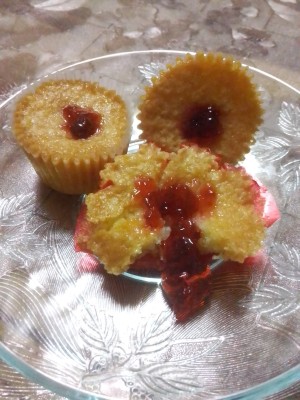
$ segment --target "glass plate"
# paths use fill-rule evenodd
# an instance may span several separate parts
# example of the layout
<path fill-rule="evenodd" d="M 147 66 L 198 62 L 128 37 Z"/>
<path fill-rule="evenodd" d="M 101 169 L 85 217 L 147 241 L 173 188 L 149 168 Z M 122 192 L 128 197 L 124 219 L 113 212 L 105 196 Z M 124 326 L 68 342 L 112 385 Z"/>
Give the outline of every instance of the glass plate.
<path fill-rule="evenodd" d="M 213 271 L 213 293 L 208 303 L 195 318 L 184 324 L 177 324 L 164 299 L 159 284 L 106 275 L 102 270 L 93 273 L 95 261 L 89 256 L 74 252 L 73 241 L 74 224 L 81 198 L 59 194 L 42 185 L 11 134 L 10 119 L 14 101 L 27 87 L 18 88 L 8 99 L 3 99 L 0 111 L 1 130 L 0 138 L 0 355 L 4 360 L 31 379 L 64 396 L 76 399 L 173 399 L 255 399 L 274 393 L 297 381 L 300 376 L 300 290 L 300 118 L 299 91 L 263 71 L 250 67 L 261 94 L 266 112 L 264 122 L 257 134 L 257 141 L 242 164 L 268 188 L 276 199 L 282 218 L 268 230 L 263 252 L 248 267 L 228 263 Z M 143 51 L 105 56 L 73 64 L 49 74 L 46 78 L 69 77 L 97 80 L 104 86 L 117 90 L 126 102 L 133 119 L 131 152 L 138 146 L 138 131 L 135 117 L 137 104 L 143 89 L 164 65 L 185 52 L 171 51 Z"/>

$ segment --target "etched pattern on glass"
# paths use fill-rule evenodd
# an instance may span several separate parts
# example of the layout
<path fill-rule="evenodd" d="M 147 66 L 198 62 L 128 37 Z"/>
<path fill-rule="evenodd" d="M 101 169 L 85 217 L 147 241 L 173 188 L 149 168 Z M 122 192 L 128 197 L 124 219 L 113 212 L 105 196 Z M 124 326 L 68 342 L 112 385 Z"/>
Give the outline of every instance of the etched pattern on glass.
<path fill-rule="evenodd" d="M 73 251 L 73 232 L 81 198 L 58 194 L 44 187 L 38 180 L 10 133 L 9 104 L 3 106 L 0 112 L 2 126 L 0 155 L 10 153 L 11 161 L 0 157 L 0 169 L 8 173 L 0 175 L 0 341 L 15 355 L 56 382 L 89 392 L 94 396 L 131 400 L 144 399 L 158 400 L 215 399 L 266 381 L 299 363 L 300 336 L 299 331 L 300 247 L 299 162 L 300 146 L 300 111 L 297 95 L 287 88 L 282 88 L 282 97 L 276 101 L 266 95 L 270 112 L 244 165 L 274 194 L 282 216 L 268 232 L 263 256 L 255 258 L 250 266 L 227 263 L 213 273 L 211 299 L 195 317 L 184 324 L 176 323 L 159 286 L 106 275 L 93 258 Z M 90 62 L 88 67 L 95 75 L 97 70 L 112 83 L 118 76 L 118 82 L 124 82 L 123 96 L 130 96 L 131 108 L 135 110 L 144 84 L 148 84 L 166 62 L 162 55 L 152 55 L 143 63 L 139 55 L 123 64 L 98 66 L 97 61 Z M 26 385 L 21 380 L 16 387 L 24 388 L 23 396 L 27 395 Z M 39 393 L 41 399 L 49 393 Z M 265 86 L 260 82 L 262 93 Z"/>

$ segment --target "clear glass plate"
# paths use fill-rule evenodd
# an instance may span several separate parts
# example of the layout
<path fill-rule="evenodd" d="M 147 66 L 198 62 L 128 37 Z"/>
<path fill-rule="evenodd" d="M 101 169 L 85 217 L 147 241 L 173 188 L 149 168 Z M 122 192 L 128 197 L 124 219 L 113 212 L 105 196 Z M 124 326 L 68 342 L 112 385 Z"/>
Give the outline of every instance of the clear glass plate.
<path fill-rule="evenodd" d="M 31 379 L 64 396 L 76 399 L 173 399 L 255 399 L 274 393 L 297 381 L 300 376 L 300 290 L 300 92 L 265 72 L 250 67 L 261 94 L 266 112 L 264 122 L 257 134 L 257 141 L 243 163 L 249 172 L 266 185 L 275 198 L 281 213 L 281 219 L 269 229 L 261 255 L 249 267 L 228 263 L 213 271 L 213 293 L 208 303 L 195 318 L 184 324 L 177 324 L 163 297 L 159 284 L 106 275 L 102 270 L 94 272 L 95 261 L 89 256 L 73 251 L 74 224 L 81 198 L 59 194 L 42 185 L 11 134 L 10 121 L 14 101 L 27 87 L 13 91 L 8 99 L 3 99 L 0 111 L 1 130 L 0 139 L 0 356 L 11 365 Z M 103 85 L 118 91 L 126 101 L 133 120 L 131 151 L 139 144 L 135 117 L 137 104 L 144 87 L 158 70 L 185 52 L 165 51 L 144 51 L 105 56 L 80 62 L 49 74 L 46 79 L 61 77 L 75 77 L 97 80 Z"/>

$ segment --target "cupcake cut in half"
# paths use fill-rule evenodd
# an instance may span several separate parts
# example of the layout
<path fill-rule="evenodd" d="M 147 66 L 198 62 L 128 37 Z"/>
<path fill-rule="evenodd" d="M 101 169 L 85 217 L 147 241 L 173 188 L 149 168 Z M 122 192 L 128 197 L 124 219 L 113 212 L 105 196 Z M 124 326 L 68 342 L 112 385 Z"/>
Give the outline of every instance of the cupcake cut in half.
<path fill-rule="evenodd" d="M 92 253 L 98 257 L 108 272 L 117 275 L 127 270 L 147 254 L 157 258 L 161 262 L 160 269 L 169 268 L 185 268 L 186 263 L 191 268 L 194 263 L 197 269 L 209 255 L 215 255 L 224 259 L 243 262 L 245 258 L 256 253 L 261 247 L 265 231 L 265 226 L 262 216 L 265 201 L 260 197 L 258 185 L 243 169 L 221 164 L 216 156 L 196 146 L 184 147 L 177 152 L 168 153 L 151 144 L 145 144 L 136 153 L 117 156 L 114 162 L 107 164 L 101 173 L 102 187 L 98 192 L 89 194 L 85 200 L 84 210 L 76 230 L 75 240 L 77 249 Z"/>
<path fill-rule="evenodd" d="M 265 228 L 270 226 L 280 217 L 275 203 L 264 187 L 259 186 L 241 167 L 235 167 L 221 161 L 220 157 L 196 145 L 184 146 L 176 152 L 165 152 L 153 144 L 143 144 L 136 153 L 117 156 L 113 163 L 108 163 L 100 173 L 101 185 L 98 192 L 87 195 L 78 217 L 74 237 L 76 250 L 96 255 L 108 273 L 119 275 L 129 269 L 136 274 L 144 276 L 155 273 L 161 275 L 161 286 L 166 299 L 178 321 L 183 322 L 198 312 L 210 294 L 211 271 L 209 266 L 215 257 L 242 263 L 261 248 L 265 233 Z"/>
<path fill-rule="evenodd" d="M 137 117 L 140 122 L 139 126 L 142 131 L 142 138 L 149 142 L 153 142 L 165 151 L 177 151 L 183 143 L 189 142 L 196 143 L 201 147 L 208 148 L 215 154 L 219 154 L 225 162 L 235 163 L 243 158 L 245 153 L 249 152 L 249 146 L 254 142 L 254 135 L 262 119 L 262 110 L 255 86 L 252 82 L 248 70 L 237 61 L 219 54 L 206 54 L 198 53 L 194 56 L 189 54 L 182 58 L 178 58 L 174 65 L 169 65 L 156 77 L 152 79 L 152 86 L 147 87 L 139 105 L 140 112 Z"/>
<path fill-rule="evenodd" d="M 69 194 L 76 194 L 87 193 L 97 190 L 99 186 L 99 171 L 104 167 L 105 163 L 114 159 L 115 155 L 124 153 L 127 149 L 129 138 L 129 127 L 127 111 L 123 100 L 114 91 L 105 89 L 96 83 L 79 80 L 63 80 L 46 81 L 37 86 L 33 92 L 28 93 L 21 98 L 16 105 L 13 120 L 13 132 L 16 139 L 25 152 L 36 171 L 45 184 L 58 191 Z"/>

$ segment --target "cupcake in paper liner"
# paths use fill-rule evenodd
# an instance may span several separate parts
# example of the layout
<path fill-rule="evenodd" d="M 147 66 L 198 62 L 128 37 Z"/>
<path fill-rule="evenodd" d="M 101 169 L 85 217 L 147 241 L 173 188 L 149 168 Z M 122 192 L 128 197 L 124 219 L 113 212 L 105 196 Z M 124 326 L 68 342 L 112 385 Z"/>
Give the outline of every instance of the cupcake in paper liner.
<path fill-rule="evenodd" d="M 127 149 L 129 138 L 129 124 L 127 110 L 123 100 L 115 91 L 109 90 L 95 83 L 78 79 L 53 79 L 55 80 L 44 81 L 31 92 L 24 95 L 16 104 L 13 119 L 13 133 L 18 143 L 23 149 L 43 182 L 57 191 L 69 194 L 76 194 L 87 193 L 97 190 L 99 185 L 99 173 L 107 162 L 112 161 L 116 155 L 124 153 Z"/>
<path fill-rule="evenodd" d="M 201 147 L 208 148 L 214 153 L 220 155 L 225 162 L 234 163 L 242 159 L 249 150 L 250 145 L 254 142 L 254 136 L 257 129 L 262 120 L 262 110 L 256 88 L 252 81 L 247 69 L 238 62 L 229 57 L 225 57 L 220 54 L 206 54 L 198 53 L 194 56 L 189 54 L 182 58 L 177 59 L 175 65 L 170 65 L 156 77 L 152 79 L 153 85 L 145 88 L 145 93 L 140 102 L 138 118 L 140 122 L 139 127 L 142 131 L 142 138 L 149 142 L 153 142 L 165 151 L 177 151 L 184 143 L 189 142 L 197 144 Z"/>

